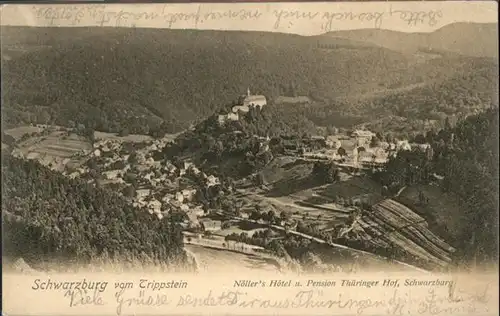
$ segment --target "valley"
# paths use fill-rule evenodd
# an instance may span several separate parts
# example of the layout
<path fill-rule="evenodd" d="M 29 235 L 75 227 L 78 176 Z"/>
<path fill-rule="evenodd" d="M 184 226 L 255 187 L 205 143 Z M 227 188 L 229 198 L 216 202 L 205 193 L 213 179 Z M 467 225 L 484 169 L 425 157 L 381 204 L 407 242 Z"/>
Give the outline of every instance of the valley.
<path fill-rule="evenodd" d="M 7 48 L 1 55 L 6 79 L 2 86 L 2 123 L 3 189 L 3 220 L 7 230 L 7 253 L 36 266 L 55 260 L 95 264 L 119 261 L 132 265 L 177 265 L 203 273 L 262 270 L 275 272 L 326 273 L 389 270 L 435 272 L 492 260 L 497 250 L 494 244 L 497 167 L 498 111 L 498 65 L 488 41 L 492 26 L 454 24 L 427 34 L 366 30 L 340 31 L 311 37 L 277 33 L 230 31 L 105 28 L 71 28 L 41 28 L 9 27 L 1 34 Z M 459 35 L 477 33 L 478 49 Z"/>
<path fill-rule="evenodd" d="M 329 271 L 345 271 L 345 260 L 353 265 L 348 269 L 370 270 L 385 265 L 393 269 L 420 269 L 372 249 L 366 245 L 387 247 L 387 241 L 380 239 L 380 233 L 373 234 L 371 230 L 374 224 L 367 213 L 360 218 L 360 210 L 383 201 L 382 186 L 367 178 L 357 156 L 360 140 L 346 135 L 337 135 L 342 141 L 329 140 L 342 144 L 342 148 L 349 150 L 348 159 L 344 158 L 334 163 L 342 170 L 334 184 L 322 184 L 314 175 L 314 164 L 325 163 L 325 158 L 315 159 L 314 149 L 303 154 L 276 156 L 260 172 L 265 184 L 257 187 L 251 179 L 255 175 L 239 179 L 236 183 L 222 175 L 215 176 L 204 172 L 204 168 L 186 160 L 164 161 L 162 150 L 176 143 L 176 135 L 167 135 L 158 140 L 144 135 L 129 135 L 123 136 L 95 131 L 90 140 L 78 135 L 78 131 L 60 127 L 40 126 L 15 128 L 5 132 L 17 140 L 16 148 L 11 152 L 13 156 L 36 161 L 71 178 L 80 178 L 121 193 L 136 207 L 161 219 L 174 216 L 183 229 L 186 248 L 196 259 L 200 271 L 220 272 L 211 258 L 217 256 L 224 261 L 224 267 L 247 261 L 264 269 L 276 269 L 283 271 L 303 268 L 291 267 L 296 259 L 285 257 L 285 261 L 273 250 L 272 241 L 292 239 L 309 244 L 308 249 L 321 258 L 323 267 Z M 442 263 L 423 250 L 418 250 L 413 255 L 435 261 L 439 267 Z M 74 152 L 68 151 L 76 140 L 81 141 Z M 332 154 L 326 161 L 335 161 L 337 154 Z M 409 249 L 408 245 L 400 242 L 401 249 Z M 370 151 L 376 151 L 378 147 L 371 147 Z M 365 244 L 358 244 L 361 239 Z M 270 261 L 275 263 L 268 267 Z"/>

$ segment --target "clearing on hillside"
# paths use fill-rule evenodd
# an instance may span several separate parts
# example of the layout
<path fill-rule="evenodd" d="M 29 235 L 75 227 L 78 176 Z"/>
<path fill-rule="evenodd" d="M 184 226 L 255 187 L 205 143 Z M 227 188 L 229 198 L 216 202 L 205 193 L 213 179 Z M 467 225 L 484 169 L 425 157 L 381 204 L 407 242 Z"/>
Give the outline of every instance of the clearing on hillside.
<path fill-rule="evenodd" d="M 15 150 L 15 154 L 24 156 L 29 159 L 35 159 L 39 161 L 44 165 L 48 165 L 52 168 L 59 171 L 63 171 L 65 166 L 70 163 L 74 166 L 78 165 L 83 161 L 85 156 L 92 148 L 92 147 L 89 141 L 83 137 L 73 134 L 68 136 L 65 132 L 55 131 L 50 134 L 45 136 L 36 136 L 18 144 L 18 148 Z"/>
<path fill-rule="evenodd" d="M 38 133 L 43 132 L 44 128 L 36 126 L 19 126 L 21 127 L 16 127 L 5 131 L 6 134 L 11 136 L 18 140 L 24 135 L 27 134 Z"/>
<path fill-rule="evenodd" d="M 439 187 L 431 185 L 414 185 L 416 186 L 407 187 L 395 200 L 399 201 L 412 209 L 427 220 L 429 226 L 441 236 L 450 239 L 458 238 L 452 233 L 461 231 L 469 224 L 464 217 L 459 215 L 467 213 L 459 210 L 461 207 L 456 196 L 442 191 Z M 428 202 L 422 203 L 419 198 L 419 192 L 422 192 L 424 197 L 428 198 Z"/>

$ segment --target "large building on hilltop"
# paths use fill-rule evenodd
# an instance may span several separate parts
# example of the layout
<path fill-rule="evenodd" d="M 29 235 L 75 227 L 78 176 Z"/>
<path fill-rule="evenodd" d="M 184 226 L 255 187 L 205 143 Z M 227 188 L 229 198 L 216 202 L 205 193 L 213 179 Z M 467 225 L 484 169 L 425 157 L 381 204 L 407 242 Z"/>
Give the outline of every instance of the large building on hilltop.
<path fill-rule="evenodd" d="M 260 106 L 261 108 L 266 105 L 267 105 L 267 100 L 265 96 L 261 95 L 251 95 L 249 87 L 247 90 L 247 94 L 240 97 L 238 101 L 238 105 L 234 106 L 231 110 L 235 113 L 239 111 L 246 112 L 248 112 L 251 107 Z"/>

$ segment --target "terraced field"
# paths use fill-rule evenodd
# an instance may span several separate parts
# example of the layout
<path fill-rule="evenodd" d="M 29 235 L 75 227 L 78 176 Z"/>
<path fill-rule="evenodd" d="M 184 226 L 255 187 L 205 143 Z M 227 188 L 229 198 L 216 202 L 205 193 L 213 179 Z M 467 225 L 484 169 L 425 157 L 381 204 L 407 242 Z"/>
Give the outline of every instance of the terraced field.
<path fill-rule="evenodd" d="M 78 164 L 82 161 L 82 157 L 77 155 L 88 153 L 92 148 L 91 144 L 84 138 L 76 135 L 66 136 L 65 137 L 64 132 L 53 132 L 52 134 L 45 136 L 39 136 L 33 137 L 19 144 L 16 153 L 20 154 L 29 159 L 36 159 L 46 165 L 52 165 L 52 168 L 58 170 L 62 171 L 67 163 Z"/>
<path fill-rule="evenodd" d="M 446 267 L 451 261 L 451 254 L 456 250 L 438 236 L 429 230 L 427 222 L 421 217 L 405 206 L 391 199 L 387 199 L 373 206 L 371 212 L 362 218 L 360 222 L 365 231 L 378 240 L 389 245 L 394 245 L 404 250 L 408 253 L 436 267 Z"/>

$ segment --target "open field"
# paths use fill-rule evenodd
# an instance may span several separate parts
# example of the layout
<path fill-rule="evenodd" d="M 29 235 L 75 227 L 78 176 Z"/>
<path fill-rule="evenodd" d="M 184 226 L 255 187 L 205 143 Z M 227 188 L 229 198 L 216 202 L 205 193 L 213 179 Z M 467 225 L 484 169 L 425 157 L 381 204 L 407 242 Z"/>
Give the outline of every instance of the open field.
<path fill-rule="evenodd" d="M 247 254 L 256 254 L 265 248 L 254 245 L 238 242 L 230 241 L 226 242 L 223 236 L 214 234 L 217 232 L 215 232 L 209 237 L 203 237 L 194 235 L 188 232 L 184 232 L 184 239 L 185 243 L 190 244 L 198 245 L 206 247 L 215 248 L 226 250 L 232 250 L 237 252 L 241 252 Z"/>
<path fill-rule="evenodd" d="M 342 176 L 340 182 L 326 185 L 319 183 L 310 176 L 310 170 L 301 169 L 303 176 L 297 175 L 291 179 L 286 177 L 304 166 L 304 162 L 294 162 L 289 160 L 281 168 L 267 169 L 268 177 L 275 169 L 279 173 L 280 181 L 276 182 L 268 192 L 248 189 L 240 190 L 238 198 L 247 201 L 248 209 L 252 210 L 255 204 L 260 205 L 262 209 L 271 208 L 278 214 L 282 211 L 292 213 L 292 219 L 318 224 L 327 228 L 344 222 L 352 208 L 344 206 L 342 201 L 336 200 L 366 202 L 373 205 L 383 199 L 380 186 L 371 180 L 359 176 L 348 177 Z M 296 169 L 293 171 L 279 169 Z"/>
<path fill-rule="evenodd" d="M 152 137 L 148 135 L 144 135 L 132 134 L 125 136 L 118 136 L 118 134 L 114 133 L 110 133 L 95 131 L 94 134 L 94 138 L 97 140 L 120 140 L 124 142 L 143 142 L 152 141 L 153 139 Z"/>
<path fill-rule="evenodd" d="M 278 185 L 280 181 L 285 181 L 296 180 L 306 178 L 311 172 L 313 167 L 313 163 L 301 161 L 294 157 L 277 157 L 266 166 L 261 172 L 265 183 L 271 184 Z"/>
<path fill-rule="evenodd" d="M 200 272 L 221 273 L 227 273 L 234 272 L 241 273 L 254 272 L 257 270 L 275 272 L 279 272 L 279 268 L 273 260 L 263 258 L 256 255 L 245 254 L 221 249 L 205 247 L 198 245 L 188 244 L 184 247 L 194 255 L 198 264 Z"/>
<path fill-rule="evenodd" d="M 222 236 L 224 237 L 233 233 L 238 234 L 244 233 L 251 237 L 253 234 L 259 231 L 264 231 L 267 229 L 265 228 L 259 228 L 247 230 L 245 230 L 237 226 L 231 226 L 230 228 L 224 229 L 218 231 L 214 231 L 213 234 L 218 236 Z"/>
<path fill-rule="evenodd" d="M 16 152 L 30 159 L 36 159 L 46 165 L 52 164 L 52 168 L 62 171 L 65 165 L 69 163 L 76 165 L 80 163 L 82 158 L 73 156 L 77 154 L 90 151 L 92 148 L 91 144 L 84 138 L 73 134 L 66 137 L 64 132 L 55 131 L 46 136 L 41 136 L 33 137 L 19 144 Z"/>
<path fill-rule="evenodd" d="M 246 201 L 246 205 L 241 209 L 246 212 L 250 212 L 255 209 L 255 205 L 259 205 L 262 210 L 266 211 L 273 210 L 277 216 L 283 211 L 289 213 L 291 219 L 308 223 L 326 226 L 342 223 L 348 215 L 336 212 L 329 211 L 312 206 L 305 206 L 298 204 L 301 201 L 294 196 L 272 197 L 265 196 L 263 192 L 249 191 L 245 190 L 245 191 L 240 190 L 239 194 L 237 195 L 238 199 Z"/>
<path fill-rule="evenodd" d="M 458 202 L 458 198 L 448 193 L 444 192 L 437 187 L 432 185 L 420 185 L 406 188 L 396 200 L 408 206 L 417 212 L 418 214 L 426 219 L 430 226 L 439 231 L 439 235 L 454 239 L 452 232 L 461 231 L 464 227 L 468 225 L 464 217 L 460 217 L 459 214 L 464 214 L 467 212 L 459 211 L 461 207 Z M 429 198 L 429 203 L 425 205 L 419 204 L 419 191 L 422 191 L 425 197 Z"/>
<path fill-rule="evenodd" d="M 323 198 L 332 199 L 339 197 L 345 199 L 350 199 L 364 201 L 370 204 L 375 204 L 384 198 L 381 195 L 381 186 L 373 181 L 369 179 L 361 177 L 351 177 L 349 180 L 328 185 L 315 192 Z"/>
<path fill-rule="evenodd" d="M 44 129 L 40 127 L 34 126 L 19 126 L 21 127 L 16 127 L 5 131 L 6 134 L 11 136 L 18 140 L 25 134 L 38 133 L 42 132 Z"/>
<path fill-rule="evenodd" d="M 109 133 L 97 131 L 95 131 L 94 136 L 96 140 L 119 140 L 123 142 L 132 142 L 136 143 L 152 141 L 153 137 L 146 135 L 136 134 L 132 134 L 125 136 L 119 136 L 118 134 L 114 133 Z M 167 134 L 162 138 L 172 141 L 180 134 Z"/>

